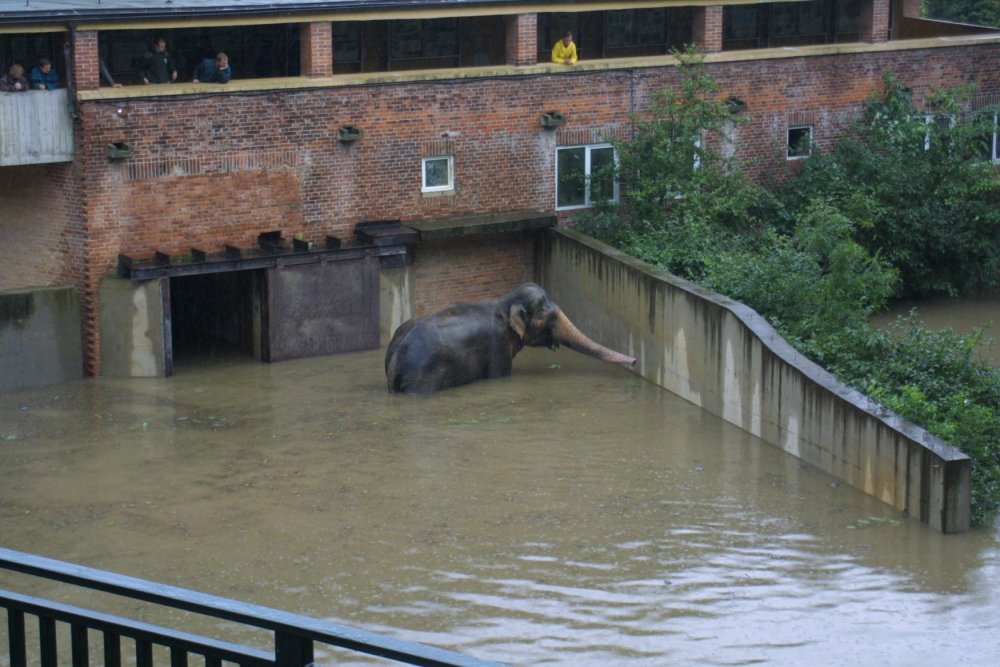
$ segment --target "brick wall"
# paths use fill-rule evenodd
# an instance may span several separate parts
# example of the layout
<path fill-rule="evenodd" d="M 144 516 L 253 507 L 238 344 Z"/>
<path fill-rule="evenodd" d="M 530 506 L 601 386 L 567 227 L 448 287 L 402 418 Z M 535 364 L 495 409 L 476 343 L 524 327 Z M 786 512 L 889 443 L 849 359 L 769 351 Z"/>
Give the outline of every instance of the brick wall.
<path fill-rule="evenodd" d="M 888 41 L 890 25 L 890 0 L 862 0 L 859 21 L 859 40 L 874 43 Z"/>
<path fill-rule="evenodd" d="M 430 242 L 416 246 L 414 253 L 414 281 L 417 286 L 414 307 L 415 315 L 422 315 L 453 303 L 499 297 L 530 278 L 532 244 L 527 241 L 528 236 L 514 235 L 471 237 L 450 241 Z"/>
<path fill-rule="evenodd" d="M 251 247 L 258 233 L 272 230 L 320 241 L 329 233 L 352 243 L 353 225 L 362 220 L 395 218 L 414 220 L 521 209 L 554 209 L 555 145 L 597 139 L 604 132 L 628 133 L 631 108 L 643 109 L 654 90 L 679 84 L 676 67 L 574 72 L 570 75 L 554 74 L 190 96 L 85 102 L 79 126 L 77 160 L 83 190 L 75 190 L 68 172 L 63 176 L 71 190 L 80 192 L 87 233 L 87 275 L 79 282 L 92 351 L 97 336 L 93 313 L 97 281 L 114 267 L 119 252 L 148 257 L 154 250 L 184 254 L 193 246 L 212 253 L 226 244 Z M 1000 61 L 1000 45 L 979 46 L 709 63 L 708 71 L 721 85 L 720 96 L 734 95 L 746 101 L 748 122 L 733 129 L 729 142 L 741 146 L 736 157 L 756 160 L 750 171 L 759 178 L 782 173 L 788 125 L 804 119 L 814 126 L 814 138 L 821 147 L 830 147 L 859 112 L 863 101 L 881 86 L 882 72 L 893 71 L 920 99 L 933 87 L 976 81 L 985 92 L 1000 93 L 1000 78 L 993 63 Z M 523 258 L 516 240 L 487 240 L 416 249 L 418 310 L 430 309 L 454 300 L 494 296 L 523 280 Z M 421 195 L 421 158 L 443 151 L 455 155 L 456 189 L 452 194 Z M 125 140 L 135 147 L 134 159 L 108 161 L 105 144 Z M 553 108 L 566 115 L 567 126 L 555 132 L 540 128 L 539 114 Z M 33 217 L 56 229 L 72 230 L 83 226 L 53 219 L 72 216 L 68 202 L 57 214 Z M 346 123 L 363 128 L 364 138 L 350 145 L 336 142 L 336 129 Z M 100 367 L 91 350 L 91 371 Z M 0 207 L 29 205 L 0 201 Z M 70 273 L 64 267 L 47 275 Z"/>
<path fill-rule="evenodd" d="M 693 8 L 692 25 L 692 42 L 706 52 L 722 52 L 723 30 L 723 6 L 710 6 Z"/>
<path fill-rule="evenodd" d="M 505 51 L 508 64 L 518 66 L 535 64 L 537 57 L 537 14 L 520 14 L 507 17 L 506 24 L 506 44 Z"/>
<path fill-rule="evenodd" d="M 330 22 L 318 22 L 314 23 L 302 24 L 300 28 L 300 69 L 302 76 L 316 77 L 329 76 L 333 74 L 332 41 L 332 28 Z"/>
<path fill-rule="evenodd" d="M 98 88 L 100 84 L 100 78 L 98 47 L 98 33 L 94 31 L 77 31 L 73 42 L 72 63 L 74 84 L 78 90 L 93 90 Z"/>
<path fill-rule="evenodd" d="M 0 168 L 0 217 L 3 221 L 3 239 L 0 245 L 0 289 L 10 289 L 68 284 L 83 285 L 83 262 L 84 244 L 81 215 L 73 166 L 70 162 L 58 164 Z"/>

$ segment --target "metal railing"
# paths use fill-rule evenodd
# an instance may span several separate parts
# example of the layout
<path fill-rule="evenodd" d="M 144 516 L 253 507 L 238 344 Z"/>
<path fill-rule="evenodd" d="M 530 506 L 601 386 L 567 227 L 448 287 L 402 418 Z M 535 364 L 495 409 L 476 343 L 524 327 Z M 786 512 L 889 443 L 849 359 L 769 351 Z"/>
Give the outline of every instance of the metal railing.
<path fill-rule="evenodd" d="M 67 584 L 265 630 L 273 634 L 273 652 L 227 642 L 14 592 L 0 590 L 0 608 L 6 609 L 9 667 L 27 667 L 29 662 L 25 616 L 38 618 L 38 657 L 29 664 L 54 667 L 58 664 L 57 622 L 68 624 L 70 661 L 73 667 L 89 665 L 89 631 L 103 634 L 103 665 L 117 667 L 122 664 L 122 638 L 134 640 L 136 667 L 153 667 L 155 646 L 167 648 L 171 667 L 187 666 L 190 656 L 202 656 L 206 667 L 220 666 L 225 662 L 247 667 L 302 667 L 314 664 L 314 644 L 323 644 L 413 665 L 443 667 L 500 667 L 500 663 L 485 661 L 453 652 L 279 610 L 7 549 L 0 547 L 0 568 Z"/>

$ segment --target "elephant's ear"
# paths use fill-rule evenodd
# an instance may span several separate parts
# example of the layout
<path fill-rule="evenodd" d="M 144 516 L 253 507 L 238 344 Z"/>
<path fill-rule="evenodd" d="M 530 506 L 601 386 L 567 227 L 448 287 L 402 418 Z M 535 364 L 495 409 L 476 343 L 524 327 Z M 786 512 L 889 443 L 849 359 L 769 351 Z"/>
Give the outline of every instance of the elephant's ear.
<path fill-rule="evenodd" d="M 510 307 L 509 318 L 509 326 L 517 335 L 519 339 L 523 339 L 528 325 L 528 316 L 526 310 L 521 304 L 515 303 Z"/>

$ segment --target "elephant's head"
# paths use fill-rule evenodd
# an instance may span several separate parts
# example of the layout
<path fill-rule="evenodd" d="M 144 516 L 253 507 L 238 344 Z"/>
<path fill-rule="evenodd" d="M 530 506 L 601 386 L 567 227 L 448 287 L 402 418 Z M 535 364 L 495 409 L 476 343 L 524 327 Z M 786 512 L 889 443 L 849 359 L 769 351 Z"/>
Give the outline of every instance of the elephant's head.
<path fill-rule="evenodd" d="M 627 367 L 634 367 L 636 360 L 632 357 L 622 354 L 598 344 L 583 334 L 551 299 L 541 287 L 533 283 L 525 283 L 500 300 L 501 307 L 509 319 L 509 326 L 523 346 L 555 348 L 562 345 L 581 353 L 601 360 L 620 364 Z"/>

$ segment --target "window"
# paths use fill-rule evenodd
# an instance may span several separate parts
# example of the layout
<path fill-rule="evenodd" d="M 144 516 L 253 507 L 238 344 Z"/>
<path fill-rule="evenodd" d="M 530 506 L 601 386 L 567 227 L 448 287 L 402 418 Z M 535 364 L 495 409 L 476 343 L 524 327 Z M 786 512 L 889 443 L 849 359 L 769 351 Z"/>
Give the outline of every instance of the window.
<path fill-rule="evenodd" d="M 557 209 L 576 208 L 590 206 L 599 201 L 618 201 L 618 184 L 615 175 L 616 158 L 612 146 L 605 144 L 600 145 L 567 147 L 557 149 L 557 169 L 556 180 Z"/>
<path fill-rule="evenodd" d="M 812 126 L 793 126 L 788 129 L 787 140 L 787 159 L 791 160 L 798 159 L 808 158 L 811 154 L 813 129 Z"/>
<path fill-rule="evenodd" d="M 826 34 L 826 6 L 823 1 L 812 0 L 807 2 L 797 3 L 776 3 L 770 4 L 769 29 L 770 36 L 774 38 L 803 37 L 807 36 L 822 37 Z"/>
<path fill-rule="evenodd" d="M 955 125 L 955 119 L 948 115 L 944 115 L 924 114 L 924 121 L 927 128 L 924 139 L 924 150 L 930 150 L 933 137 L 943 138 L 947 136 L 947 131 Z"/>
<path fill-rule="evenodd" d="M 437 156 L 422 159 L 422 192 L 438 192 L 454 190 L 454 161 L 453 156 Z"/>
<path fill-rule="evenodd" d="M 605 44 L 608 50 L 638 46 L 665 46 L 667 41 L 666 32 L 666 9 L 646 9 L 609 11 L 605 13 Z"/>
<path fill-rule="evenodd" d="M 362 24 L 358 22 L 332 22 L 331 27 L 332 31 L 333 53 L 334 64 L 361 62 L 362 46 Z"/>
<path fill-rule="evenodd" d="M 395 20 L 390 23 L 390 60 L 423 59 L 444 59 L 457 58 L 459 54 L 458 31 L 458 23 L 456 18 L 444 18 L 440 19 L 410 20 Z"/>
<path fill-rule="evenodd" d="M 684 162 L 675 177 L 671 179 L 672 185 L 668 186 L 667 191 L 667 195 L 675 199 L 685 199 L 686 195 L 683 190 L 689 188 L 695 173 L 701 166 L 701 156 L 703 143 L 701 136 L 696 136 L 690 140 L 690 148 L 692 156 L 691 168 L 689 172 Z"/>
<path fill-rule="evenodd" d="M 989 119 L 992 119 L 992 127 L 985 132 L 982 138 L 982 159 L 996 163 L 1000 163 L 1000 112 L 992 112 L 987 114 L 987 125 L 989 125 Z"/>

